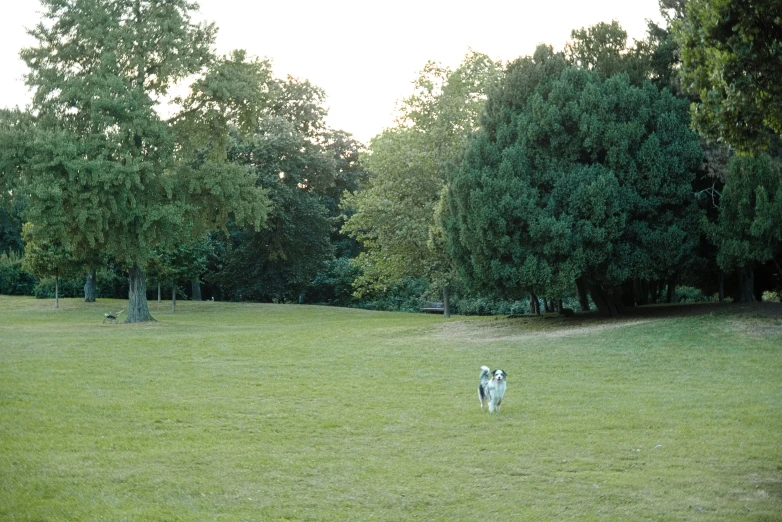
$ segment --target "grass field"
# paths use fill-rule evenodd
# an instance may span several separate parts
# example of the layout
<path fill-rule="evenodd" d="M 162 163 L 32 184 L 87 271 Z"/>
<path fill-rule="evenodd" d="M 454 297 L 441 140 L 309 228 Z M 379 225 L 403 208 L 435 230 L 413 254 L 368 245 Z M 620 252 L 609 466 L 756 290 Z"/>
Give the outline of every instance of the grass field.
<path fill-rule="evenodd" d="M 174 315 L 169 303 L 149 305 L 159 322 L 139 325 L 101 324 L 103 312 L 126 308 L 126 302 L 104 300 L 91 304 L 65 299 L 56 311 L 52 301 L 0 296 L 0 520 L 563 520 L 782 520 L 782 304 L 745 309 L 730 306 L 651 310 L 614 321 L 582 316 L 570 319 L 454 318 L 293 305 L 180 302 Z M 505 369 L 510 379 L 501 414 L 481 413 L 476 388 L 481 364 Z"/>

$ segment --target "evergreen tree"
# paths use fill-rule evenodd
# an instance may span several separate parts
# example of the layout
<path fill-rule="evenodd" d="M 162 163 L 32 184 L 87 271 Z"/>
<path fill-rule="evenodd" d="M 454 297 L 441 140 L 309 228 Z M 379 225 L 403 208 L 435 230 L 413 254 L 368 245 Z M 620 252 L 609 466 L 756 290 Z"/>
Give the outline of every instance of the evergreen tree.
<path fill-rule="evenodd" d="M 753 302 L 759 299 L 763 289 L 755 284 L 754 272 L 757 265 L 771 262 L 776 269 L 777 274 L 782 275 L 782 174 L 778 163 L 773 161 L 770 156 L 764 154 L 757 157 L 737 156 L 731 158 L 727 179 L 719 199 L 719 216 L 716 223 L 707 223 L 706 227 L 718 248 L 717 261 L 722 270 L 736 272 L 739 284 L 738 302 Z"/>
<path fill-rule="evenodd" d="M 489 94 L 483 126 L 470 143 L 463 166 L 453 172 L 445 199 L 443 222 L 448 248 L 462 275 L 474 288 L 516 298 L 526 293 L 555 297 L 567 291 L 579 280 L 587 284 L 597 306 L 604 314 L 617 314 L 621 307 L 621 286 L 633 278 L 662 280 L 690 268 L 699 238 L 699 214 L 690 186 L 702 156 L 697 137 L 688 128 L 687 103 L 647 82 L 641 87 L 632 86 L 625 73 L 607 77 L 594 71 L 572 66 L 546 46 L 540 46 L 534 55 L 509 63 L 503 83 Z"/>

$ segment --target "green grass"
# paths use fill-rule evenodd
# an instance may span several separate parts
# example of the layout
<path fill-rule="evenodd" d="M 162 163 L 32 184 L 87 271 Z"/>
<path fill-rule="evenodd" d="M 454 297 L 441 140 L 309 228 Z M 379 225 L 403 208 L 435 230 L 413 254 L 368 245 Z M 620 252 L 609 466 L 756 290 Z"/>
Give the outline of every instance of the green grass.
<path fill-rule="evenodd" d="M 52 301 L 0 296 L 0 520 L 479 520 L 782 520 L 782 319 L 726 307 L 708 309 L 707 314 L 632 316 L 624 320 L 452 318 L 306 306 L 179 302 L 173 315 L 169 303 L 151 305 L 156 324 L 101 324 L 103 312 L 127 308 L 124 302 L 103 300 L 93 305 L 67 299 L 54 311 Z M 505 369 L 510 378 L 501 414 L 482 414 L 475 391 L 481 364 Z"/>

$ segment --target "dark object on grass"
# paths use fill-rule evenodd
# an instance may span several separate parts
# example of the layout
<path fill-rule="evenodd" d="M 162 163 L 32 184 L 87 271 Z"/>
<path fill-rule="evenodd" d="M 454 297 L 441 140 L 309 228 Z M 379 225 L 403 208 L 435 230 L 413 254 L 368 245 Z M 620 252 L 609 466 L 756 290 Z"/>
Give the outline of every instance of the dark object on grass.
<path fill-rule="evenodd" d="M 123 312 L 121 311 L 115 313 L 112 312 L 104 313 L 104 319 L 103 324 L 107 321 L 111 323 L 116 323 L 120 314 Z"/>

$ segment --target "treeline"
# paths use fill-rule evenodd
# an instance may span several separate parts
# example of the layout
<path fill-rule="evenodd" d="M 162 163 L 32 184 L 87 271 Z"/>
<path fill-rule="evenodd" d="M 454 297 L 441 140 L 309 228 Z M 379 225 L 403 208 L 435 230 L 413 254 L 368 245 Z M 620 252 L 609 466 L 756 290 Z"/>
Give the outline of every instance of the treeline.
<path fill-rule="evenodd" d="M 145 302 L 160 295 L 205 299 L 317 303 L 413 311 L 436 299 L 456 313 L 516 313 L 596 308 L 611 316 L 630 306 L 711 296 L 751 302 L 782 290 L 782 219 L 780 69 L 781 5 L 768 0 L 762 18 L 742 1 L 660 0 L 666 25 L 649 24 L 645 39 L 631 42 L 616 21 L 573 31 L 562 52 L 541 44 L 533 54 L 502 65 L 474 51 L 454 70 L 429 62 L 416 80 L 411 95 L 400 102 L 396 123 L 363 146 L 346 133 L 325 125 L 324 92 L 304 80 L 275 78 L 270 63 L 237 51 L 223 58 L 213 55 L 214 26 L 190 22 L 190 3 L 176 0 L 168 7 L 103 0 L 107 15 L 96 19 L 92 3 L 44 1 L 46 23 L 30 31 L 40 45 L 22 51 L 35 95 L 30 111 L 7 110 L 0 113 L 0 162 L 6 208 L 0 215 L 0 250 L 8 252 L 0 270 L 0 292 L 50 294 L 51 283 L 30 287 L 30 274 L 53 281 L 55 296 L 83 288 L 85 298 L 130 296 L 129 321 L 152 319 Z M 156 108 L 174 82 L 196 75 L 190 95 L 173 100 L 174 116 L 162 119 Z M 73 31 L 89 23 L 90 33 Z M 19 283 L 3 282 L 5 272 Z"/>

